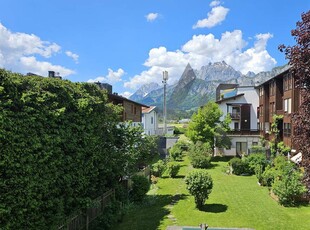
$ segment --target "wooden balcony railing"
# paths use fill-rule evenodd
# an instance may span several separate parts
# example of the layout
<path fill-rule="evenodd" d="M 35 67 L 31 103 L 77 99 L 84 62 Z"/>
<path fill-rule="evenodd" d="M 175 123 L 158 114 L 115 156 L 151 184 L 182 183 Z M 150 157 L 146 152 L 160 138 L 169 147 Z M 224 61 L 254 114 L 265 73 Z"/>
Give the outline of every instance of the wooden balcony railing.
<path fill-rule="evenodd" d="M 240 113 L 229 113 L 232 120 L 233 119 L 240 119 Z"/>
<path fill-rule="evenodd" d="M 261 132 L 257 129 L 246 130 L 240 129 L 234 129 L 236 130 L 232 130 L 228 132 L 228 135 L 259 135 L 260 133 Z"/>

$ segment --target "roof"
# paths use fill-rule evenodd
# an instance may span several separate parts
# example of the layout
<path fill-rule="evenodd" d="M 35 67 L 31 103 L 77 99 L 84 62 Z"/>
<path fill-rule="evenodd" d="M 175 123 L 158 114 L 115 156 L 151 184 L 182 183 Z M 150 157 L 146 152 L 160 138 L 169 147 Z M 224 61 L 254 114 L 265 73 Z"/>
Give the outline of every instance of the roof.
<path fill-rule="evenodd" d="M 155 109 L 157 107 L 155 106 L 151 106 L 149 107 L 142 107 L 142 113 L 149 113 Z"/>
<path fill-rule="evenodd" d="M 239 94 L 231 97 L 221 99 L 221 100 L 216 101 L 216 103 L 220 104 L 221 103 L 228 100 L 233 99 L 235 99 L 239 97 L 244 96 L 244 93 L 241 93 L 243 94 Z"/>
<path fill-rule="evenodd" d="M 288 72 L 289 72 L 290 69 L 288 68 L 289 69 L 284 69 L 283 71 L 269 79 L 262 83 L 256 86 L 257 87 L 259 87 L 268 83 L 274 79 L 276 78 L 280 78 L 283 77 L 284 74 Z"/>
<path fill-rule="evenodd" d="M 126 101 L 139 105 L 143 107 L 149 108 L 150 106 L 139 103 L 126 98 L 116 94 L 108 94 L 108 98 L 111 100 L 117 100 Z"/>

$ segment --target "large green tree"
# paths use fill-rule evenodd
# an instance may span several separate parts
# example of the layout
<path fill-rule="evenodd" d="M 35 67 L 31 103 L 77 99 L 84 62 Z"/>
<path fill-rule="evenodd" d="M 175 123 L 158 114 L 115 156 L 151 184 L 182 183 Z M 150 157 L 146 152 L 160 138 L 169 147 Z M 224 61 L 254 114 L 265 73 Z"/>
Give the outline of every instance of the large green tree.
<path fill-rule="evenodd" d="M 291 35 L 295 38 L 296 44 L 292 46 L 287 46 L 283 45 L 279 46 L 280 51 L 285 52 L 286 57 L 289 61 L 290 71 L 294 76 L 296 80 L 296 85 L 300 90 L 301 99 L 301 103 L 297 112 L 293 116 L 293 140 L 297 147 L 302 153 L 302 161 L 301 163 L 305 170 L 305 174 L 304 181 L 308 189 L 308 194 L 310 197 L 310 143 L 309 139 L 310 133 L 310 11 L 301 14 L 301 21 L 296 22 L 296 29 L 291 30 Z"/>
<path fill-rule="evenodd" d="M 0 69 L 0 229 L 55 229 L 58 223 L 79 209 L 87 207 L 93 199 L 117 185 L 121 177 L 137 169 L 138 164 L 147 160 L 151 144 L 148 139 L 141 136 L 141 130 L 119 125 L 117 119 L 121 108 L 114 106 L 108 102 L 106 93 L 98 88 L 95 84 L 83 83 L 74 83 L 64 80 L 34 76 L 25 76 Z"/>
<path fill-rule="evenodd" d="M 221 147 L 226 147 L 230 145 L 230 141 L 226 134 L 229 129 L 229 124 L 231 120 L 229 116 L 226 116 L 221 122 L 221 118 L 223 114 L 218 105 L 214 102 L 208 102 L 206 105 L 198 109 L 197 113 L 194 113 L 188 126 L 188 129 L 186 135 L 195 143 L 198 141 L 205 142 L 214 143 L 214 139 L 216 139 L 216 146 Z"/>

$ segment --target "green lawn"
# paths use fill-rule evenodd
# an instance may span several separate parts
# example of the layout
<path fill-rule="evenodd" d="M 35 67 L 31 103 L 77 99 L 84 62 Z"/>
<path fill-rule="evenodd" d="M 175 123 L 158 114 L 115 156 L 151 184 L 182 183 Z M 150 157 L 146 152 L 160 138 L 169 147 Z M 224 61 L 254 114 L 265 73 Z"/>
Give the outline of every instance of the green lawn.
<path fill-rule="evenodd" d="M 258 229 L 309 229 L 310 223 L 310 206 L 302 206 L 295 208 L 289 208 L 278 205 L 276 201 L 269 196 L 267 188 L 258 186 L 257 181 L 255 176 L 241 176 L 227 175 L 222 172 L 223 167 L 228 163 L 220 160 L 213 163 L 213 167 L 207 171 L 212 175 L 214 183 L 213 191 L 202 210 L 196 210 L 193 197 L 189 195 L 186 189 L 184 181 L 184 176 L 192 169 L 186 156 L 183 162 L 180 162 L 181 166 L 178 178 L 173 179 L 169 178 L 161 178 L 156 186 L 149 191 L 147 199 L 144 204 L 137 206 L 132 206 L 123 220 L 115 229 L 146 229 L 150 230 L 161 229 L 166 229 L 168 225 L 189 226 L 197 226 L 201 223 L 206 223 L 212 227 L 240 227 Z"/>

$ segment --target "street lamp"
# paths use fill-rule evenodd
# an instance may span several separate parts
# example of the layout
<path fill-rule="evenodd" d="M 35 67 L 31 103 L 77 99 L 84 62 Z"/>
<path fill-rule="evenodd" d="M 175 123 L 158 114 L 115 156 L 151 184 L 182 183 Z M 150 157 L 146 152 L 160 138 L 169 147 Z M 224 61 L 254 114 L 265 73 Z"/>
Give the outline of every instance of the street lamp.
<path fill-rule="evenodd" d="M 167 114 L 166 107 L 166 88 L 168 77 L 168 71 L 163 71 L 163 79 L 162 83 L 164 84 L 164 97 L 163 108 L 163 112 L 164 128 L 164 135 L 168 134 L 167 133 L 167 129 L 166 118 Z"/>

